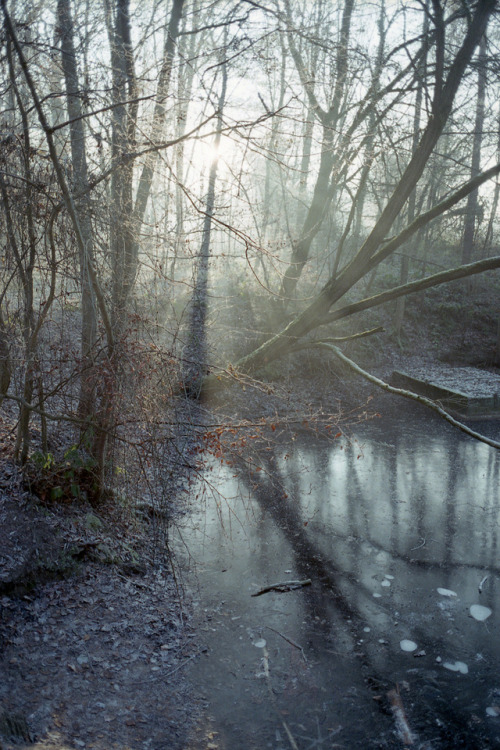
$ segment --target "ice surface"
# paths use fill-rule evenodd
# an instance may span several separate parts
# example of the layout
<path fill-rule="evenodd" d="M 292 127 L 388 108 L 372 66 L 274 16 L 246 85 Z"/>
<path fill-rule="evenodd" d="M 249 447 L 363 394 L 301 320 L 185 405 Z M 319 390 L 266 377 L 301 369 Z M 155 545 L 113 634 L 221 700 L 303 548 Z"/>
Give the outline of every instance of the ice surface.
<path fill-rule="evenodd" d="M 465 674 L 469 673 L 468 666 L 464 662 L 460 661 L 452 662 L 444 662 L 442 666 L 451 671 L 458 672 Z"/>
<path fill-rule="evenodd" d="M 407 652 L 411 652 L 416 650 L 417 649 L 417 645 L 416 643 L 412 641 L 407 639 L 404 639 L 400 641 L 400 647 L 403 651 Z"/>
<path fill-rule="evenodd" d="M 437 588 L 437 591 L 440 595 L 448 597 L 456 597 L 457 593 L 452 590 L 451 590 L 444 588 Z"/>
<path fill-rule="evenodd" d="M 259 639 L 253 643 L 254 646 L 258 648 L 265 648 L 266 644 L 266 640 L 264 639 Z"/>
<path fill-rule="evenodd" d="M 470 613 L 473 618 L 478 621 L 484 621 L 492 614 L 492 610 L 488 607 L 481 605 L 475 604 L 470 607 Z"/>

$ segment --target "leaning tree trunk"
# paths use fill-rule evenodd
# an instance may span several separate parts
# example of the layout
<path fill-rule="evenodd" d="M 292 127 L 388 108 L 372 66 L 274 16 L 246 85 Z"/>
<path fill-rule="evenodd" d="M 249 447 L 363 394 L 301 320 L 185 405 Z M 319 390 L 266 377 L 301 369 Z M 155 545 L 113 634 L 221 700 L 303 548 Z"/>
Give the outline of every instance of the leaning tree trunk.
<path fill-rule="evenodd" d="M 418 229 L 446 209 L 441 207 L 450 204 L 449 200 L 415 220 L 412 225 L 391 241 L 386 241 L 387 235 L 421 177 L 451 112 L 457 91 L 476 48 L 485 32 L 488 21 L 496 6 L 496 0 L 480 0 L 462 43 L 449 69 L 446 80 L 437 79 L 432 106 L 432 113 L 418 145 L 409 163 L 374 227 L 356 255 L 342 270 L 337 277 L 330 278 L 313 302 L 284 329 L 237 363 L 237 367 L 243 371 L 251 373 L 268 363 L 286 354 L 299 339 L 323 323 L 331 307 L 338 301 L 362 278 L 398 248 Z M 451 198 L 457 199 L 465 197 L 487 178 L 472 180 Z M 490 170 L 485 174 L 489 178 L 496 174 Z"/>

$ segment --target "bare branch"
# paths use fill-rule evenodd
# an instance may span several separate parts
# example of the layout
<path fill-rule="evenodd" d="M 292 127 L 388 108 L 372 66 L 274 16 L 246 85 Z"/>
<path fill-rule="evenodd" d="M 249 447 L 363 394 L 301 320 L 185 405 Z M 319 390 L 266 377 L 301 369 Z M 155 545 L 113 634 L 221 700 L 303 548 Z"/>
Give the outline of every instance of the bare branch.
<path fill-rule="evenodd" d="M 321 326 L 354 314 L 383 304 L 389 301 L 442 284 L 500 268 L 500 255 L 438 273 L 426 278 L 396 287 L 374 296 L 335 310 L 322 321 Z"/>
<path fill-rule="evenodd" d="M 500 449 L 500 442 L 491 439 L 473 430 L 455 418 L 444 409 L 436 402 L 424 396 L 421 396 L 410 391 L 392 386 L 363 369 L 352 360 L 342 353 L 340 349 L 332 344 L 318 343 L 318 347 L 326 349 L 330 351 L 352 370 L 380 388 L 395 395 L 399 395 L 422 404 L 434 411 L 455 427 L 472 437 L 497 449 Z"/>

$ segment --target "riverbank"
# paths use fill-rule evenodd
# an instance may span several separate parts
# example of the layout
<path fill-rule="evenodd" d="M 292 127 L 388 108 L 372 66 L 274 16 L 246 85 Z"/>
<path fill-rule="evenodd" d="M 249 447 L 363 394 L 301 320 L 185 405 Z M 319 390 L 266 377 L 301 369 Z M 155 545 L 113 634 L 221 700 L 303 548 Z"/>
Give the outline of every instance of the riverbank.
<path fill-rule="evenodd" d="M 0 749 L 28 747 L 38 750 L 76 750 L 80 748 L 135 750 L 146 748 L 185 750 L 190 747 L 217 748 L 216 738 L 203 724 L 203 708 L 186 678 L 184 667 L 203 653 L 203 640 L 193 627 L 191 605 L 182 587 L 182 573 L 170 556 L 166 520 L 135 503 L 111 500 L 97 509 L 82 501 L 43 502 L 27 489 L 13 457 L 15 422 L 2 416 L 0 444 L 0 674 Z M 239 436 L 276 437 L 282 430 L 292 431 L 308 417 L 312 429 L 335 428 L 345 419 L 340 397 L 326 395 L 325 372 L 311 384 L 310 376 L 283 379 L 250 389 L 236 383 L 218 401 L 204 406 L 188 404 L 190 421 L 226 424 L 228 436 L 240 424 Z M 209 455 L 214 447 L 205 441 L 204 448 Z"/>
<path fill-rule="evenodd" d="M 108 506 L 97 510 L 83 503 L 44 505 L 24 489 L 19 470 L 12 461 L 10 440 L 4 424 L 0 472 L 0 699 L 0 747 L 4 750 L 22 747 L 59 750 L 83 748 L 171 748 L 180 750 L 187 747 L 187 738 L 198 709 L 182 673 L 183 665 L 196 656 L 198 648 L 183 594 L 171 563 L 159 523 L 134 514 L 130 508 Z"/>
<path fill-rule="evenodd" d="M 19 469 L 13 461 L 14 421 L 6 416 L 0 420 L 0 673 L 0 750 L 28 747 L 44 750 L 76 750 L 82 748 L 129 750 L 155 749 L 186 750 L 191 747 L 216 750 L 218 738 L 203 723 L 203 706 L 185 675 L 185 667 L 203 656 L 204 640 L 193 624 L 191 605 L 183 590 L 181 572 L 170 557 L 165 519 L 137 502 L 111 501 L 97 510 L 84 502 L 43 503 L 24 487 Z M 352 375 L 329 355 L 305 352 L 269 369 L 262 381 L 251 386 L 236 382 L 205 405 L 179 403 L 177 411 L 187 423 L 208 424 L 202 451 L 227 461 L 249 451 L 246 442 L 293 438 L 296 429 L 307 427 L 333 439 L 354 423 L 399 410 L 398 401 Z M 434 327 L 418 324 L 418 314 L 408 307 L 409 324 L 400 343 L 388 334 L 363 340 L 347 353 L 383 378 L 388 378 L 393 368 L 442 360 L 477 365 L 496 371 L 492 353 L 492 318 L 486 327 L 480 309 L 468 328 L 449 324 L 455 301 L 443 296 L 440 301 L 447 327 L 445 336 L 437 336 Z M 182 481 L 188 489 L 190 465 L 198 459 L 185 452 L 196 443 L 193 436 L 184 446 L 181 459 L 184 464 Z M 219 434 L 217 425 L 226 425 Z"/>

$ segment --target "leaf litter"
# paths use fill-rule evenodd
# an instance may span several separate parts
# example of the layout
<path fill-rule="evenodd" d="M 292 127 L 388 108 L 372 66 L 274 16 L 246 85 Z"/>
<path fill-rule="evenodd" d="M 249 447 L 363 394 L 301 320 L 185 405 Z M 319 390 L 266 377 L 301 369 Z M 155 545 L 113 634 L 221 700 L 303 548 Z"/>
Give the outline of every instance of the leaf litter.
<path fill-rule="evenodd" d="M 125 531 L 111 524 L 105 539 L 117 562 L 100 558 L 95 552 L 103 537 L 85 530 L 85 508 L 45 509 L 32 502 L 15 477 L 17 469 L 7 462 L 8 471 L 0 471 L 0 713 L 0 747 L 4 750 L 18 750 L 23 742 L 39 750 L 63 750 L 80 748 L 133 750 L 183 750 L 201 708 L 194 700 L 182 667 L 201 653 L 167 561 L 151 563 L 152 545 L 147 529 L 137 532 L 127 529 L 127 542 L 135 537 L 145 562 L 123 565 L 119 537 Z M 69 561 L 68 569 L 60 566 L 61 549 Z M 74 553 L 85 550 L 75 566 Z"/>

